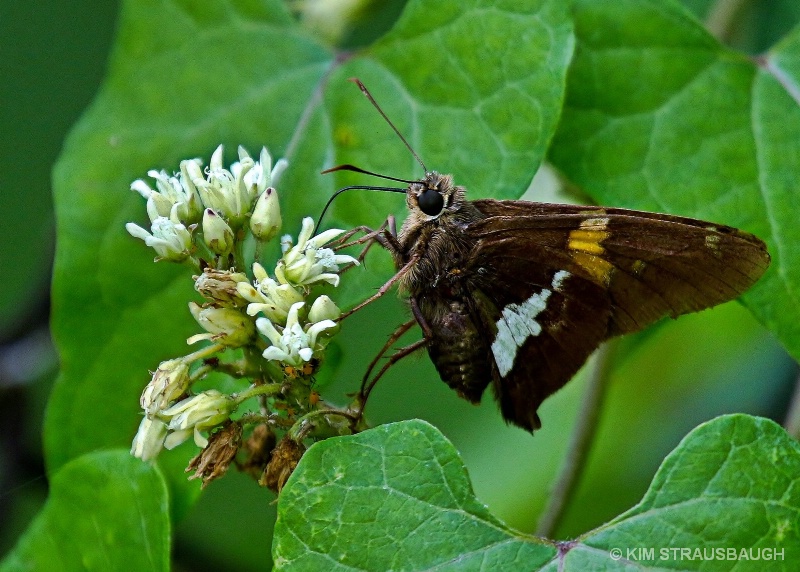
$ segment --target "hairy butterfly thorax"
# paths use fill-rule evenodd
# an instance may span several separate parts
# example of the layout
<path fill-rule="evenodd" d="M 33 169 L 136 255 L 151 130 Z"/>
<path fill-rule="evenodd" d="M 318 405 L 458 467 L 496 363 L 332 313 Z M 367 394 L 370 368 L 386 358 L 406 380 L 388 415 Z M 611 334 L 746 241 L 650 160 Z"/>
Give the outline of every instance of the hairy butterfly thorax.
<path fill-rule="evenodd" d="M 394 253 L 398 269 L 415 257 L 419 260 L 400 281 L 402 290 L 414 294 L 418 288 L 426 289 L 439 287 L 446 288 L 450 274 L 466 263 L 471 245 L 464 231 L 470 223 L 482 217 L 481 213 L 465 200 L 465 188 L 454 186 L 450 175 L 442 175 L 431 171 L 422 181 L 411 183 L 407 189 L 406 200 L 409 213 L 398 235 L 399 251 Z"/>

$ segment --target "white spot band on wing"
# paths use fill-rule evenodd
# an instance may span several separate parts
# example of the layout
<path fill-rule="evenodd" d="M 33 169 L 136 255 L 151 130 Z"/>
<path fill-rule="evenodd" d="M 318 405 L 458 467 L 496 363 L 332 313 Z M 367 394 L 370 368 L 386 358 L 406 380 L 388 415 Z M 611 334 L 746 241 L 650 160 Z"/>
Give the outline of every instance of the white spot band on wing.
<path fill-rule="evenodd" d="M 491 347 L 500 375 L 504 377 L 510 372 L 513 367 L 518 350 L 530 336 L 537 336 L 542 332 L 542 328 L 535 318 L 547 307 L 547 301 L 553 292 L 548 289 L 543 289 L 542 291 L 534 294 L 520 304 L 508 304 L 502 311 L 502 316 L 497 322 L 497 335 Z M 565 280 L 570 274 L 565 271 L 558 271 L 552 281 L 552 289 L 559 290 Z"/>

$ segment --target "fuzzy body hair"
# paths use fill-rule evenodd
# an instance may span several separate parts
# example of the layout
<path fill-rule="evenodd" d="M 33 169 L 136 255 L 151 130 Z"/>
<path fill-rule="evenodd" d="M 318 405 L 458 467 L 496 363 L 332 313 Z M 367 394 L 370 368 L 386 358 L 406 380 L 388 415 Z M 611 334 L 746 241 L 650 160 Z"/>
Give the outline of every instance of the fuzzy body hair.
<path fill-rule="evenodd" d="M 430 172 L 422 181 L 410 183 L 406 197 L 409 215 L 404 222 L 398 237 L 400 249 L 393 253 L 398 270 L 412 260 L 417 260 L 400 281 L 400 289 L 415 300 L 432 333 L 428 348 L 429 355 L 443 379 L 463 397 L 474 403 L 478 402 L 491 377 L 486 334 L 473 319 L 476 314 L 471 294 L 472 278 L 465 270 L 475 244 L 467 235 L 469 225 L 485 217 L 472 203 L 466 200 L 464 187 L 453 185 L 452 176 Z M 441 193 L 444 205 L 441 212 L 436 215 L 425 214 L 418 205 L 420 195 L 431 190 Z"/>

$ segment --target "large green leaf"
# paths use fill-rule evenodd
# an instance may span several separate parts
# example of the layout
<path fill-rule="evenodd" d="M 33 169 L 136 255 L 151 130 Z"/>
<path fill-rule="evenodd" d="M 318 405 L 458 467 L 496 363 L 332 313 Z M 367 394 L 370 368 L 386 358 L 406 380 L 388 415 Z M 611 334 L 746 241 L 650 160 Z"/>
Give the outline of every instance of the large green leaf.
<path fill-rule="evenodd" d="M 425 422 L 417 420 L 384 425 L 351 438 L 326 440 L 310 448 L 280 496 L 272 556 L 277 570 L 419 570 L 430 569 L 477 570 L 489 564 L 491 569 L 537 569 L 555 556 L 557 550 L 552 543 L 527 537 L 511 530 L 491 515 L 486 507 L 475 498 L 464 466 L 456 450 L 437 429 Z"/>
<path fill-rule="evenodd" d="M 475 499 L 459 454 L 437 429 L 419 420 L 386 425 L 355 436 L 326 440 L 311 447 L 280 495 L 273 552 L 277 570 L 526 570 L 735 570 L 792 570 L 800 556 L 800 446 L 772 421 L 743 415 L 722 416 L 697 428 L 667 457 L 642 501 L 634 508 L 596 530 L 568 542 L 556 543 L 516 532 L 497 520 Z M 724 550 L 698 559 L 695 548 Z M 740 560 L 743 548 L 751 559 L 773 557 L 771 561 Z M 728 549 L 734 549 L 738 559 L 730 559 Z M 687 556 L 672 549 L 690 549 Z"/>
<path fill-rule="evenodd" d="M 52 476 L 50 483 L 50 495 L 43 510 L 0 565 L 2 572 L 21 570 L 61 571 L 84 570 L 108 571 L 113 570 L 169 570 L 170 528 L 168 494 L 164 479 L 157 469 L 130 456 L 127 451 L 104 451 L 85 455 L 65 465 Z"/>
<path fill-rule="evenodd" d="M 334 76 L 330 83 L 330 113 L 335 123 L 336 162 L 350 162 L 397 176 L 418 177 L 423 173 L 396 136 L 362 97 L 353 97 L 354 87 L 338 79 L 358 75 L 369 85 L 386 112 L 431 170 L 456 173 L 459 183 L 470 189 L 470 197 L 518 198 L 523 193 L 549 143 L 559 117 L 564 93 L 563 75 L 572 53 L 571 27 L 563 3 L 540 0 L 520 2 L 484 2 L 474 1 L 457 3 L 410 2 L 394 29 L 362 56 Z M 363 222 L 363 213 L 348 213 L 347 222 Z M 395 210 L 402 213 L 403 205 L 394 200 Z M 377 212 L 377 223 L 385 216 L 386 210 Z"/>
<path fill-rule="evenodd" d="M 410 175 L 412 163 L 401 143 L 346 77 L 360 74 L 430 165 L 457 171 L 482 194 L 521 195 L 538 164 L 557 124 L 573 42 L 565 6 L 556 0 L 535 0 L 487 6 L 477 1 L 458 3 L 410 2 L 398 25 L 378 44 L 343 60 L 318 44 L 295 25 L 281 2 L 232 1 L 163 3 L 128 1 L 124 7 L 118 42 L 104 89 L 68 139 L 54 176 L 59 232 L 53 295 L 53 328 L 64 366 L 49 406 L 45 432 L 48 465 L 53 471 L 73 457 L 103 446 L 129 444 L 138 423 L 138 395 L 158 361 L 186 353 L 185 338 L 196 330 L 185 306 L 193 291 L 188 272 L 166 264 L 152 265 L 152 253 L 124 232 L 125 221 L 145 221 L 143 201 L 127 187 L 150 168 L 176 169 L 181 158 L 208 155 L 219 142 L 227 143 L 230 156 L 239 142 L 254 152 L 264 143 L 278 156 L 288 154 L 292 165 L 281 185 L 286 232 L 297 233 L 301 216 L 316 214 L 342 177 L 320 177 L 319 170 L 345 160 Z M 340 222 L 378 224 L 391 209 L 402 210 L 402 200 L 386 204 L 362 195 L 337 212 Z M 372 265 L 383 281 L 390 275 L 386 256 L 384 266 Z M 355 286 L 361 298 L 368 286 L 363 282 Z M 525 122 L 510 122 L 511 110 Z M 424 74 L 440 69 L 439 79 Z"/>
<path fill-rule="evenodd" d="M 758 318 L 778 337 L 796 359 L 800 354 L 800 227 L 795 221 L 800 205 L 795 183 L 800 167 L 800 108 L 798 104 L 797 31 L 771 52 L 755 60 L 722 47 L 675 2 L 659 0 L 622 0 L 614 3 L 577 0 L 574 13 L 578 44 L 568 83 L 568 96 L 562 121 L 550 152 L 553 162 L 600 203 L 682 214 L 723 223 L 749 230 L 765 240 L 774 260 L 768 273 L 743 299 Z"/>

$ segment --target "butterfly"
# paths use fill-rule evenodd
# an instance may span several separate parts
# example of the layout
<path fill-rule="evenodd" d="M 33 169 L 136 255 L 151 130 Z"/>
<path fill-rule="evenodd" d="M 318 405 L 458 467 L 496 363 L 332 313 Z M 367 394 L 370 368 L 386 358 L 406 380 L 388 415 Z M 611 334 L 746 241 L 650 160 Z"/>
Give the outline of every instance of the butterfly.
<path fill-rule="evenodd" d="M 387 177 L 345 164 L 326 171 L 349 170 L 409 183 L 405 190 L 392 187 L 351 187 L 405 192 L 408 215 L 397 235 L 384 227 L 369 236 L 391 252 L 398 272 L 361 308 L 396 284 L 408 296 L 414 318 L 423 331 L 423 339 L 395 355 L 401 357 L 424 346 L 441 378 L 462 397 L 477 404 L 490 384 L 505 420 L 530 432 L 542 425 L 536 410 L 546 398 L 565 385 L 604 340 L 641 330 L 663 318 L 694 312 L 737 298 L 761 277 L 771 262 L 765 244 L 756 236 L 729 226 L 677 216 L 624 209 L 491 199 L 467 200 L 466 189 L 456 184 L 451 175 L 429 171 L 358 79 L 354 81 L 400 137 L 427 173 L 422 179 L 409 181 Z M 383 351 L 414 323 L 409 321 L 390 339 Z"/>

